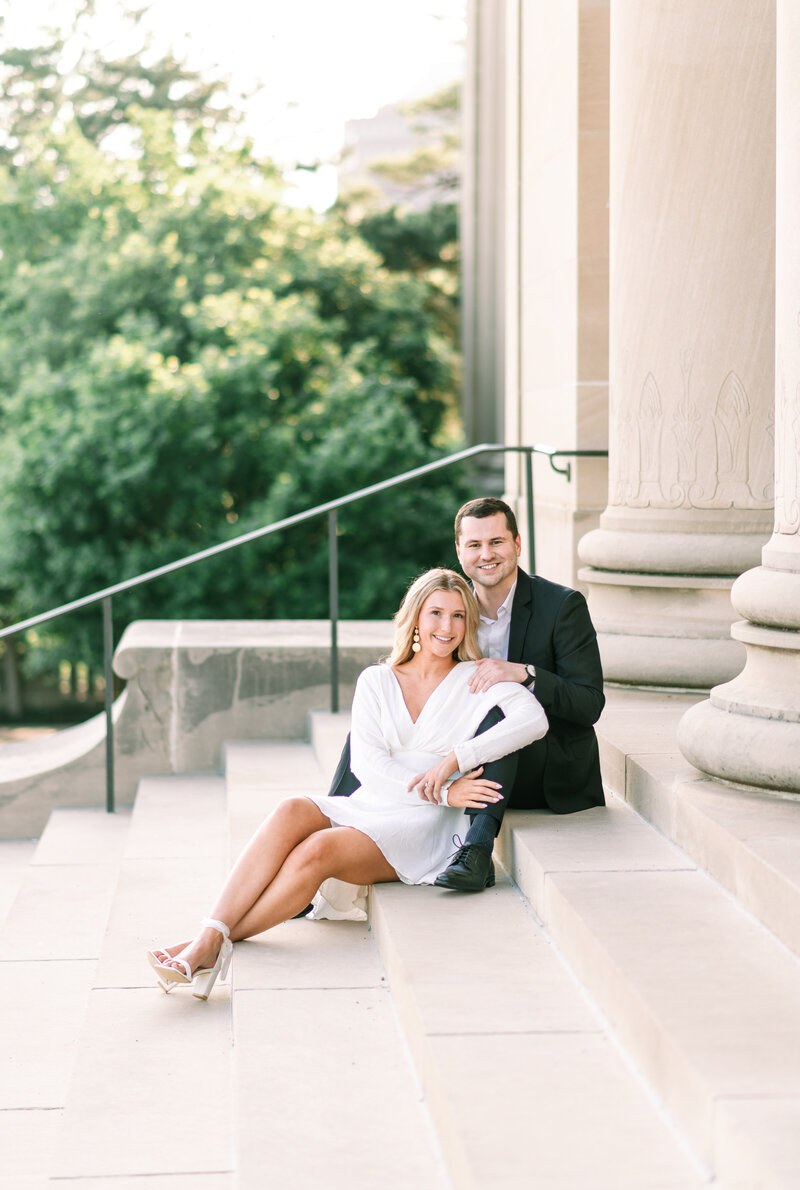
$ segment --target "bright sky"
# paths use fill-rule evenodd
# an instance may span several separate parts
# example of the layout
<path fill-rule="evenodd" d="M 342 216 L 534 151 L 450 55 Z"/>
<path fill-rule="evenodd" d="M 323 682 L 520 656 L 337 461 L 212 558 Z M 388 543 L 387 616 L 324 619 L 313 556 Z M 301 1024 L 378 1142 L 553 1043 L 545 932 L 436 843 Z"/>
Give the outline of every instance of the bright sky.
<path fill-rule="evenodd" d="M 384 104 L 428 93 L 460 76 L 463 72 L 466 0 L 223 0 L 152 0 L 146 22 L 163 45 L 170 44 L 195 67 L 217 66 L 232 78 L 234 90 L 249 90 L 259 82 L 263 89 L 247 105 L 247 129 L 260 151 L 283 163 L 331 158 L 343 144 L 345 119 L 370 117 Z M 6 43 L 30 43 L 35 27 L 74 12 L 74 0 L 12 0 L 1 8 L 6 12 L 5 37 Z M 312 174 L 290 175 L 302 188 L 297 199 L 322 209 L 335 199 L 335 170 L 328 166 Z M 118 0 L 96 0 L 106 39 L 121 49 Z"/>

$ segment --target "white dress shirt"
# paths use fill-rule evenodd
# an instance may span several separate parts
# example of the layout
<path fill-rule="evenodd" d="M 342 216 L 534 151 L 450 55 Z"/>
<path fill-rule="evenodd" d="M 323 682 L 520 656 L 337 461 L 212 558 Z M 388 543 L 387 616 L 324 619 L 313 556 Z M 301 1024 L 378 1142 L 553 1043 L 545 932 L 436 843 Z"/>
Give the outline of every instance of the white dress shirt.
<path fill-rule="evenodd" d="M 498 609 L 497 618 L 493 620 L 481 614 L 478 632 L 478 640 L 483 657 L 508 660 L 511 612 L 517 581 L 516 579 L 503 603 Z"/>

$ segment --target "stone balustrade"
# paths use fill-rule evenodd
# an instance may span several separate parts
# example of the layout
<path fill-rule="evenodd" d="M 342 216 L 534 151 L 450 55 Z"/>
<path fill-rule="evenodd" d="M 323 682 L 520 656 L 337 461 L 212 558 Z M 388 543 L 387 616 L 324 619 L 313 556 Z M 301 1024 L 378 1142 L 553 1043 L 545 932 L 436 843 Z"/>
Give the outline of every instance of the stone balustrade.
<path fill-rule="evenodd" d="M 330 707 L 330 628 L 327 621 L 141 621 L 131 624 L 121 638 L 114 659 L 115 672 L 126 681 L 126 689 L 115 704 L 115 781 L 118 805 L 131 803 L 140 777 L 147 773 L 218 772 L 223 743 L 232 739 L 298 739 L 307 737 L 309 711 Z M 105 804 L 105 716 L 100 716 L 41 740 L 0 746 L 0 839 L 39 835 L 53 807 Z M 391 624 L 378 621 L 346 621 L 339 625 L 339 706 L 349 708 L 356 678 L 363 668 L 388 653 L 392 638 Z"/>

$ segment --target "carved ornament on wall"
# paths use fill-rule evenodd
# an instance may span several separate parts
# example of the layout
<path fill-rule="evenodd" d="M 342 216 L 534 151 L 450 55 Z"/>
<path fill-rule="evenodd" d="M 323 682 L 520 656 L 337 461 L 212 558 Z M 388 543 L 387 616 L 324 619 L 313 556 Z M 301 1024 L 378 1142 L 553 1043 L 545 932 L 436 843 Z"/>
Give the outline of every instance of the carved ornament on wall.
<path fill-rule="evenodd" d="M 760 411 L 754 411 L 742 379 L 732 370 L 723 379 L 712 408 L 700 407 L 691 393 L 692 358 L 688 351 L 681 356 L 682 392 L 670 409 L 651 370 L 647 374 L 635 400 L 619 410 L 616 434 L 618 450 L 612 452 L 611 502 L 629 507 L 702 510 L 771 509 L 774 489 L 771 472 L 772 451 L 765 451 L 764 437 L 772 438 L 771 408 L 765 425 L 756 424 Z"/>

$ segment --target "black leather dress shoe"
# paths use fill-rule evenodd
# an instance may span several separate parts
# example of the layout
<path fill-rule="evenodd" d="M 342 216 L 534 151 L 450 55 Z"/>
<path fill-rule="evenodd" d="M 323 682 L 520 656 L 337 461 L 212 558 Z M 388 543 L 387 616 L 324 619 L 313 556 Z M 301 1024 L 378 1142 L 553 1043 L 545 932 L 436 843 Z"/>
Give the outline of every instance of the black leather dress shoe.
<path fill-rule="evenodd" d="M 480 891 L 495 884 L 495 871 L 491 855 L 482 847 L 475 845 L 464 845 L 457 852 L 452 861 L 444 871 L 438 875 L 434 882 L 435 886 L 460 891 Z"/>

